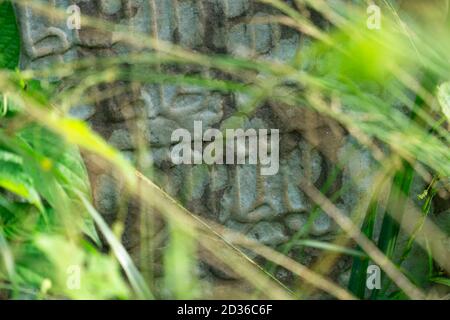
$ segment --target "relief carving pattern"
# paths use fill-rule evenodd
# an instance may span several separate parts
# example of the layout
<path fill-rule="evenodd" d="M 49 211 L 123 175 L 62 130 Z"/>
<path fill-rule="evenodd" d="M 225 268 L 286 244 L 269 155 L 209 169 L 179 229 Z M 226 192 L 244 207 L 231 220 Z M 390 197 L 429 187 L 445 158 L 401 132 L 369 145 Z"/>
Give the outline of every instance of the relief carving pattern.
<path fill-rule="evenodd" d="M 224 94 L 199 88 L 164 85 L 138 85 L 122 81 L 98 87 L 100 91 L 123 89 L 121 94 L 99 101 L 93 106 L 78 106 L 73 113 L 89 121 L 95 129 L 132 159 L 138 142 L 133 139 L 133 130 L 138 130 L 150 148 L 149 163 L 153 163 L 159 183 L 194 212 L 215 219 L 268 245 L 274 246 L 285 242 L 304 225 L 313 206 L 297 185 L 303 179 L 309 179 L 318 185 L 325 181 L 333 165 L 331 160 L 335 160 L 353 143 L 332 133 L 327 121 L 312 121 L 315 115 L 300 111 L 289 111 L 280 106 L 263 105 L 245 121 L 245 128 L 280 128 L 280 170 L 275 176 L 261 176 L 256 165 L 174 165 L 170 162 L 171 132 L 178 128 L 185 128 L 192 132 L 193 120 L 202 120 L 204 129 L 219 128 L 224 121 L 238 110 L 245 98 L 234 94 Z M 302 44 L 305 37 L 291 29 L 268 23 L 253 23 L 255 19 L 263 19 L 276 11 L 253 0 L 97 0 L 54 0 L 47 2 L 64 11 L 70 4 L 78 4 L 84 14 L 127 25 L 134 30 L 205 53 L 221 53 L 286 61 L 291 58 Z M 114 40 L 114 31 L 104 32 L 83 27 L 79 30 L 68 30 L 64 22 L 41 17 L 29 7 L 17 7 L 23 40 L 22 68 L 37 68 L 55 59 L 66 61 L 87 56 L 109 56 L 132 51 L 132 47 Z M 98 174 L 94 179 L 97 206 L 107 217 L 117 210 L 119 197 L 116 183 L 107 174 Z M 309 232 L 312 237 L 326 237 L 336 229 L 326 214 L 320 213 Z M 349 208 L 365 190 L 355 190 L 342 199 L 340 206 Z M 364 153 L 354 153 L 352 160 L 364 170 L 372 164 Z M 320 138 L 316 144 L 304 122 L 312 123 Z M 354 172 L 345 169 L 341 179 L 349 180 Z"/>

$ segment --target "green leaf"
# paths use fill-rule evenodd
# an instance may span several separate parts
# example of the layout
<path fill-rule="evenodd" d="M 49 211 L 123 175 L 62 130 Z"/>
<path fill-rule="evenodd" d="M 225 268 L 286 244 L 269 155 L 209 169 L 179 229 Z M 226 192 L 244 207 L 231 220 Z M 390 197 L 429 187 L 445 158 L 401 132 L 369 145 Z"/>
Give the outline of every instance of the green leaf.
<path fill-rule="evenodd" d="M 129 294 L 128 286 L 121 276 L 119 266 L 116 260 L 111 256 L 102 254 L 83 247 L 59 235 L 46 235 L 40 234 L 36 239 L 36 243 L 39 249 L 43 251 L 52 264 L 54 271 L 51 275 L 47 270 L 46 274 L 53 280 L 52 287 L 62 292 L 69 297 L 75 299 L 100 299 L 127 298 Z M 101 285 L 108 282 L 107 286 Z"/>
<path fill-rule="evenodd" d="M 358 298 L 363 299 L 365 298 L 367 271 L 369 259 L 365 258 L 355 257 L 352 266 L 350 279 L 348 285 L 349 290 L 357 296 Z M 369 239 L 373 238 L 374 227 L 376 222 L 376 217 L 378 208 L 378 204 L 375 196 L 371 202 L 366 214 L 361 230 Z"/>
<path fill-rule="evenodd" d="M 97 155 L 98 155 L 114 164 L 128 182 L 131 187 L 135 187 L 137 180 L 134 169 L 121 153 L 112 147 L 97 133 L 92 130 L 85 122 L 70 118 L 66 118 L 60 117 L 56 112 L 47 115 L 45 118 L 45 126 L 60 136 L 69 144 L 76 145 Z"/>
<path fill-rule="evenodd" d="M 196 296 L 198 288 L 198 283 L 195 272 L 196 264 L 196 242 L 192 235 L 191 235 L 186 231 L 186 227 L 173 220 L 169 222 L 170 232 L 170 241 L 164 256 L 165 283 L 167 289 L 174 298 L 179 299 L 194 299 Z"/>
<path fill-rule="evenodd" d="M 42 211 L 43 207 L 38 193 L 33 184 L 32 178 L 23 170 L 21 158 L 14 154 L 6 151 L 0 150 L 0 187 L 25 199 L 32 204 L 33 204 Z"/>
<path fill-rule="evenodd" d="M 79 191 L 89 197 L 90 189 L 88 175 L 82 159 L 79 153 L 78 148 L 65 142 L 62 138 L 50 131 L 42 127 L 33 125 L 26 128 L 20 132 L 20 136 L 26 143 L 32 147 L 34 151 L 42 155 L 46 160 L 45 162 L 48 169 L 56 169 L 58 182 L 63 186 L 66 192 L 70 195 L 74 189 Z M 52 190 L 47 191 L 51 193 Z"/>
<path fill-rule="evenodd" d="M 39 190 L 39 196 L 47 202 L 58 214 L 59 219 L 66 218 L 77 224 L 85 234 L 89 236 L 95 243 L 99 244 L 100 240 L 98 236 L 92 219 L 86 211 L 79 209 L 81 205 L 75 195 L 81 193 L 90 200 L 91 195 L 89 181 L 86 169 L 77 147 L 67 143 L 61 137 L 47 129 L 33 124 L 27 126 L 14 136 L 9 136 L 0 131 L 0 139 L 7 148 L 13 151 L 0 151 L 0 163 L 8 161 L 4 168 L 0 168 L 0 172 L 8 176 L 8 190 L 13 192 L 31 201 L 27 196 L 27 189 L 11 190 L 11 180 L 15 181 L 20 176 L 26 176 L 25 182 L 30 182 L 24 186 L 32 186 L 34 190 Z M 11 172 L 18 172 L 16 176 L 11 177 Z M 76 215 L 70 217 L 71 213 Z"/>
<path fill-rule="evenodd" d="M 109 227 L 101 216 L 87 199 L 82 194 L 78 194 L 79 197 L 97 225 L 99 229 L 110 246 L 114 254 L 125 272 L 132 288 L 140 299 L 153 299 L 154 297 L 147 285 L 144 279 L 136 267 L 131 258 L 123 246 L 110 229 Z"/>
<path fill-rule="evenodd" d="M 20 136 L 28 145 L 32 147 L 33 151 L 40 154 L 39 158 L 44 159 L 44 161 L 37 159 L 31 159 L 26 162 L 26 166 L 30 174 L 34 178 L 42 196 L 53 206 L 58 207 L 57 203 L 66 200 L 66 209 L 71 208 L 79 208 L 80 204 L 76 202 L 75 191 L 80 192 L 90 200 L 91 192 L 87 171 L 82 158 L 77 147 L 67 143 L 59 136 L 45 128 L 38 126 L 30 126 L 22 130 Z M 92 218 L 85 212 L 81 226 L 84 233 L 90 237 L 95 243 L 99 244 L 100 240 L 97 234 Z M 33 163 L 42 163 L 37 169 Z M 53 171 L 45 174 L 41 171 Z M 48 175 L 51 179 L 43 178 Z"/>
<path fill-rule="evenodd" d="M 0 69 L 15 69 L 18 65 L 19 61 L 20 49 L 20 38 L 13 7 L 10 1 L 0 1 Z"/>
<path fill-rule="evenodd" d="M 446 82 L 437 87 L 438 88 L 437 97 L 443 112 L 447 118 L 448 121 L 450 121 L 450 82 Z"/>
<path fill-rule="evenodd" d="M 2 262 L 10 278 L 13 278 L 15 272 L 14 269 L 14 258 L 7 241 L 3 234 L 3 230 L 0 225 L 0 271 L 2 266 Z"/>
<path fill-rule="evenodd" d="M 450 278 L 439 277 L 435 277 L 430 279 L 431 281 L 436 283 L 445 285 L 449 287 L 450 287 Z"/>

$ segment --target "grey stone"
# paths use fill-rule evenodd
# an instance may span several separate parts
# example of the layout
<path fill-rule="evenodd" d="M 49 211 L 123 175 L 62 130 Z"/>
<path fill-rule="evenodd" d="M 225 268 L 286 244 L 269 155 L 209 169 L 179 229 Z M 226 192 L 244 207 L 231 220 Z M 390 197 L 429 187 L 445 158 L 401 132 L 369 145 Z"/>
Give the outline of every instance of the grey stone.
<path fill-rule="evenodd" d="M 296 232 L 300 230 L 307 224 L 308 220 L 308 215 L 304 214 L 289 214 L 285 219 L 285 223 L 286 225 L 291 231 Z"/>
<path fill-rule="evenodd" d="M 128 150 L 133 149 L 134 145 L 133 140 L 129 131 L 130 130 L 122 129 L 117 129 L 112 132 L 111 136 L 108 141 L 109 143 L 115 147 L 120 150 Z"/>
<path fill-rule="evenodd" d="M 255 51 L 259 54 L 261 54 L 269 51 L 273 44 L 272 39 L 273 41 L 272 26 L 268 24 L 256 23 L 255 21 L 255 25 L 251 25 L 252 30 L 254 39 L 254 45 Z M 260 13 L 259 13 L 254 16 L 255 19 L 268 19 L 270 16 Z"/>
<path fill-rule="evenodd" d="M 192 133 L 194 120 L 202 120 L 203 130 L 222 126 L 232 112 L 243 109 L 249 98 L 242 95 L 232 96 L 209 91 L 195 86 L 156 85 L 142 85 L 135 103 L 131 94 L 102 104 L 98 107 L 84 106 L 73 111 L 81 119 L 96 117 L 95 110 L 105 110 L 107 117 L 119 122 L 126 120 L 128 125 L 104 123 L 100 131 L 109 132 L 109 143 L 123 151 L 130 161 L 137 162 L 133 153 L 136 147 L 129 129 L 137 125 L 139 132 L 147 139 L 149 146 L 148 154 L 140 165 L 144 167 L 155 166 L 155 178 L 174 195 L 188 201 L 201 200 L 210 197 L 205 203 L 215 203 L 213 215 L 219 217 L 220 221 L 230 223 L 239 221 L 256 225 L 261 221 L 271 221 L 287 214 L 305 212 L 310 209 L 310 204 L 299 189 L 298 184 L 307 172 L 311 173 L 313 182 L 317 180 L 322 169 L 320 156 L 303 142 L 292 152 L 283 157 L 279 174 L 263 178 L 254 165 L 226 166 L 228 165 L 174 167 L 170 162 L 171 133 L 177 128 L 184 128 Z M 214 32 L 214 45 L 237 55 L 241 47 L 253 56 L 272 55 L 279 58 L 284 54 L 292 56 L 298 46 L 298 36 L 292 32 L 289 37 L 277 40 L 280 30 L 278 26 L 259 21 L 268 17 L 267 13 L 254 12 L 248 0 L 213 1 L 222 9 L 208 12 L 216 17 L 206 17 L 206 3 L 190 0 L 171 1 L 157 0 L 147 3 L 140 1 L 123 2 L 114 1 L 101 1 L 98 7 L 91 1 L 80 2 L 83 12 L 129 26 L 131 32 L 135 30 L 148 33 L 161 40 L 174 41 L 185 47 L 203 50 L 206 45 L 207 33 Z M 73 30 L 67 30 L 64 20 L 55 24 L 39 17 L 27 6 L 19 8 L 22 33 L 24 37 L 24 65 L 36 61 L 36 66 L 45 66 L 54 59 L 65 60 L 74 60 L 80 52 L 84 55 L 87 51 L 93 55 L 102 54 L 107 50 L 107 55 L 122 54 L 136 50 L 127 44 L 114 39 L 115 29 L 107 34 L 91 31 L 80 34 Z M 265 114 L 261 116 L 242 117 L 242 126 L 246 129 L 276 128 L 284 125 L 273 123 L 273 115 Z M 146 123 L 133 124 L 133 114 L 122 117 L 122 103 L 125 98 L 137 109 L 142 107 L 148 119 Z M 218 25 L 215 30 L 207 30 L 204 22 L 208 19 Z M 107 192 L 104 208 L 110 207 L 111 193 Z M 56 5 L 63 8 L 69 6 L 69 1 L 60 1 Z M 245 16 L 249 21 L 233 19 Z M 48 37 L 41 39 L 41 34 L 49 33 Z M 128 13 L 127 5 L 135 8 Z M 217 19 L 223 20 L 220 24 Z"/>
<path fill-rule="evenodd" d="M 257 197 L 257 190 L 256 183 L 257 169 L 255 166 L 247 165 L 240 166 L 235 167 L 234 183 L 230 190 L 230 195 L 233 200 L 232 208 L 228 207 L 227 209 L 233 212 L 233 216 L 240 221 L 246 222 L 250 219 L 246 213 L 252 210 Z M 233 194 L 238 196 L 233 198 Z"/>
<path fill-rule="evenodd" d="M 209 176 L 208 167 L 205 165 L 197 165 L 193 166 L 189 166 L 184 168 L 183 190 L 183 194 L 186 199 L 194 200 L 201 199 L 209 182 Z"/>
<path fill-rule="evenodd" d="M 248 107 L 251 97 L 241 94 L 221 93 L 193 86 L 159 84 L 145 85 L 126 95 L 97 102 L 94 106 L 82 106 L 72 112 L 81 119 L 95 119 L 90 123 L 133 162 L 137 162 L 134 153 L 136 148 L 130 128 L 137 128 L 148 142 L 148 152 L 140 164 L 161 187 L 195 212 L 217 220 L 235 230 L 245 233 L 264 244 L 274 246 L 289 241 L 287 232 L 297 232 L 309 217 L 312 205 L 299 188 L 299 183 L 307 179 L 316 184 L 325 173 L 324 158 L 313 146 L 300 136 L 304 133 L 277 116 L 272 107 L 252 110 Z M 184 47 L 206 53 L 214 51 L 242 56 L 286 61 L 292 58 L 300 46 L 300 35 L 294 30 L 287 31 L 278 25 L 257 21 L 267 19 L 269 10 L 262 10 L 262 4 L 255 5 L 249 0 L 218 0 L 200 1 L 188 0 L 118 1 L 114 0 L 97 2 L 88 0 L 79 2 L 84 13 L 126 26 L 130 32 L 144 32 L 157 39 L 173 42 Z M 193 133 L 194 120 L 202 120 L 204 130 L 211 128 L 224 128 L 232 122 L 245 129 L 279 129 L 286 145 L 281 147 L 279 172 L 273 176 L 262 176 L 255 165 L 175 165 L 170 161 L 171 135 L 174 129 L 184 128 Z M 81 57 L 93 57 L 112 56 L 129 52 L 145 52 L 118 38 L 114 29 L 103 32 L 83 29 L 79 32 L 67 29 L 64 21 L 52 21 L 42 18 L 28 6 L 18 8 L 23 43 L 22 67 L 42 68 L 53 62 L 73 61 Z M 100 175 L 94 184 L 97 208 L 107 216 L 116 213 L 120 193 L 118 183 L 111 177 Z M 352 179 L 357 172 L 363 172 L 371 167 L 370 158 L 363 152 L 344 164 L 344 182 Z M 311 232 L 312 236 L 321 236 L 332 231 L 333 225 L 327 216 L 320 215 L 313 224 Z M 368 177 L 355 192 L 356 196 L 350 192 L 343 201 L 347 209 L 351 207 L 372 183 Z M 54 1 L 58 8 L 67 8 L 71 1 Z M 179 72 L 205 72 L 194 68 L 180 68 Z M 141 221 L 130 212 L 131 220 L 135 220 L 137 230 Z M 162 67 L 160 71 L 173 74 L 175 70 Z M 296 121 L 301 121 L 300 113 L 292 113 Z M 129 114 L 126 105 L 136 112 Z M 146 118 L 137 120 L 137 115 Z M 348 152 L 345 146 L 341 153 Z"/>
<path fill-rule="evenodd" d="M 102 10 L 105 14 L 112 15 L 118 13 L 122 8 L 122 1 L 120 0 L 100 0 L 100 3 Z"/>
<path fill-rule="evenodd" d="M 225 166 L 213 166 L 211 169 L 211 181 L 210 183 L 211 191 L 218 191 L 224 189 L 229 184 L 228 179 L 228 172 Z"/>
<path fill-rule="evenodd" d="M 294 58 L 299 48 L 299 36 L 294 34 L 291 38 L 281 39 L 267 57 L 268 58 L 280 62 L 288 62 Z"/>
<path fill-rule="evenodd" d="M 280 244 L 284 242 L 288 239 L 285 229 L 282 224 L 275 222 L 268 222 L 264 221 L 258 223 L 249 231 L 247 235 L 252 238 L 266 245 L 274 246 Z"/>
<path fill-rule="evenodd" d="M 118 195 L 118 188 L 117 183 L 114 179 L 107 175 L 100 175 L 96 180 L 97 190 L 100 192 L 95 197 L 97 209 L 105 215 L 110 216 L 114 215 L 117 211 L 118 206 L 119 202 Z"/>
<path fill-rule="evenodd" d="M 159 146 L 167 146 L 171 144 L 171 133 L 175 130 L 181 128 L 187 129 L 192 135 L 194 131 L 194 121 L 198 120 L 202 121 L 203 130 L 210 128 L 221 121 L 223 114 L 223 97 L 218 94 L 210 94 L 206 91 L 192 88 L 179 88 L 172 86 L 150 86 L 148 90 L 142 91 L 142 98 L 146 108 L 147 114 L 150 118 L 149 122 L 150 136 L 150 143 Z"/>
<path fill-rule="evenodd" d="M 343 167 L 343 184 L 349 187 L 348 191 L 343 194 L 342 197 L 347 207 L 355 207 L 370 190 L 373 185 L 374 160 L 371 156 L 370 151 L 358 145 L 354 139 L 350 137 L 345 143 L 339 152 L 339 160 Z"/>
<path fill-rule="evenodd" d="M 150 18 L 150 22 L 153 26 L 157 26 L 155 31 L 152 27 L 151 33 L 159 39 L 166 41 L 170 41 L 173 40 L 174 31 L 176 26 L 173 23 L 176 10 L 172 5 L 173 1 L 161 0 L 156 0 L 153 2 L 155 6 L 150 8 L 150 12 L 149 14 Z"/>
<path fill-rule="evenodd" d="M 177 9 L 179 13 L 179 25 L 178 25 L 180 37 L 180 43 L 184 46 L 191 47 L 191 48 L 199 46 L 202 44 L 203 32 L 203 27 L 201 23 L 201 19 L 199 10 L 198 5 L 200 2 L 193 0 L 184 0 L 179 2 L 179 6 Z"/>
<path fill-rule="evenodd" d="M 152 145 L 160 147 L 163 146 L 169 146 L 171 143 L 171 136 L 173 131 L 179 128 L 179 125 L 173 120 L 168 119 L 163 117 L 157 117 L 148 121 L 148 126 L 150 134 L 148 142 Z"/>
<path fill-rule="evenodd" d="M 239 56 L 253 56 L 257 54 L 263 54 L 268 52 L 272 47 L 272 43 L 273 31 L 271 25 L 258 22 L 253 23 L 239 23 L 230 28 L 227 39 L 227 48 L 229 52 Z M 267 18 L 267 15 L 263 14 L 258 14 L 253 17 L 256 19 L 262 19 Z"/>
<path fill-rule="evenodd" d="M 233 220 L 229 220 L 225 225 L 227 227 L 235 231 L 240 233 L 245 234 L 251 229 L 253 225 L 251 224 L 240 223 Z M 230 238 L 229 240 L 231 240 Z"/>
<path fill-rule="evenodd" d="M 226 18 L 234 18 L 244 14 L 249 8 L 249 0 L 219 0 L 221 4 Z"/>
<path fill-rule="evenodd" d="M 59 20 L 43 16 L 38 13 L 33 11 L 30 7 L 17 4 L 15 8 L 19 18 L 19 24 L 21 31 L 23 50 L 21 58 L 21 66 L 25 67 L 38 69 L 55 62 L 61 62 L 70 60 L 76 57 L 75 52 L 71 50 L 74 46 L 76 39 L 74 31 L 68 29 L 65 20 Z M 69 7 L 72 3 L 68 0 L 63 0 L 58 4 L 63 8 Z"/>
<path fill-rule="evenodd" d="M 76 106 L 70 109 L 69 114 L 71 116 L 78 119 L 83 120 L 87 120 L 93 116 L 95 112 L 95 108 L 93 106 L 87 105 L 82 105 L 80 106 Z"/>
<path fill-rule="evenodd" d="M 332 221 L 330 217 L 325 213 L 321 211 L 320 211 L 318 215 L 314 220 L 311 227 L 310 232 L 312 235 L 316 236 L 320 236 L 324 235 L 328 233 L 332 230 Z"/>

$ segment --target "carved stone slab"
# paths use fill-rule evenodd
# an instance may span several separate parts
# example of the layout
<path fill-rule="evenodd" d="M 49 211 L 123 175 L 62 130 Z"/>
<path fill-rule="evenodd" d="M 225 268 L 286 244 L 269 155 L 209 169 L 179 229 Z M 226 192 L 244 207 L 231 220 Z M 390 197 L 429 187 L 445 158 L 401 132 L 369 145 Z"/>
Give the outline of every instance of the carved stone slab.
<path fill-rule="evenodd" d="M 261 176 L 258 166 L 248 164 L 240 165 L 174 165 L 170 160 L 171 134 L 175 129 L 184 128 L 193 133 L 193 121 L 202 121 L 204 129 L 221 127 L 225 120 L 234 115 L 246 101 L 246 97 L 210 91 L 201 88 L 166 85 L 143 85 L 122 81 L 98 86 L 99 93 L 120 92 L 98 100 L 94 105 L 83 105 L 75 107 L 72 113 L 86 120 L 112 144 L 134 161 L 134 152 L 143 139 L 148 148 L 148 163 L 154 166 L 153 175 L 161 185 L 190 209 L 198 214 L 206 216 L 245 233 L 267 245 L 275 246 L 286 242 L 307 223 L 313 205 L 299 188 L 300 180 L 309 179 L 319 187 L 325 182 L 333 167 L 332 160 L 336 161 L 352 145 L 351 141 L 344 144 L 344 138 L 333 133 L 329 124 L 310 112 L 286 109 L 282 106 L 263 105 L 244 120 L 244 129 L 280 129 L 280 169 L 274 176 Z M 74 0 L 45 1 L 50 5 L 65 11 L 70 5 L 77 4 L 83 14 L 129 26 L 130 32 L 137 31 L 205 53 L 224 53 L 240 56 L 288 61 L 301 46 L 305 37 L 291 29 L 274 24 L 261 22 L 276 11 L 252 0 Z M 28 7 L 17 7 L 23 41 L 22 68 L 39 68 L 55 61 L 69 61 L 83 57 L 104 57 L 136 51 L 133 47 L 115 40 L 114 30 L 100 31 L 82 25 L 80 30 L 69 30 L 65 22 L 43 16 Z M 107 217 L 113 217 L 118 210 L 121 198 L 119 184 L 106 173 L 93 175 L 96 205 Z M 325 213 L 319 213 L 310 230 L 310 236 L 326 238 L 337 229 Z M 362 171 L 371 166 L 371 160 L 365 153 L 355 152 L 350 163 Z M 350 190 L 340 201 L 340 205 L 348 211 L 365 190 Z M 128 228 L 130 248 L 137 246 L 137 238 L 132 236 L 139 228 L 138 217 L 131 217 Z M 355 175 L 353 170 L 345 170 L 336 183 L 336 188 Z M 137 131 L 142 140 L 135 139 Z"/>

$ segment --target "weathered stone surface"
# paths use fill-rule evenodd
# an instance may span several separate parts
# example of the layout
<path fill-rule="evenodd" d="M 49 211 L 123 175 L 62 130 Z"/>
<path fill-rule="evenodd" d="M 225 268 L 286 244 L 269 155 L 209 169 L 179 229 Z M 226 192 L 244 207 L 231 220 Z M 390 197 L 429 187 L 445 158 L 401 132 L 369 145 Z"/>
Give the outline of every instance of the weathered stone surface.
<path fill-rule="evenodd" d="M 226 18 L 234 18 L 244 14 L 249 8 L 250 6 L 250 1 L 248 0 L 237 0 L 233 1 L 227 0 L 219 0 L 218 2 L 222 9 Z"/>
<path fill-rule="evenodd" d="M 136 133 L 142 136 L 149 149 L 145 164 L 154 166 L 153 177 L 169 192 L 195 213 L 217 220 L 270 246 L 276 246 L 289 240 L 289 235 L 299 230 L 305 224 L 313 205 L 299 188 L 299 182 L 307 180 L 320 186 L 328 175 L 328 170 L 342 143 L 340 136 L 332 133 L 331 124 L 300 107 L 293 111 L 282 106 L 264 105 L 244 118 L 242 122 L 245 129 L 280 129 L 281 139 L 279 173 L 273 176 L 262 176 L 257 165 L 175 165 L 170 161 L 169 154 L 172 147 L 171 134 L 175 129 L 184 128 L 192 133 L 195 120 L 202 120 L 203 130 L 222 127 L 239 111 L 244 111 L 249 98 L 242 95 L 225 94 L 194 87 L 166 85 L 134 85 L 124 81 L 95 87 L 100 92 L 107 96 L 92 106 L 76 107 L 74 115 L 89 120 L 93 128 L 103 135 L 110 143 L 126 154 L 130 161 L 135 161 L 134 151 L 137 147 Z M 265 22 L 274 10 L 250 0 L 214 0 L 202 1 L 186 0 L 84 1 L 73 1 L 79 5 L 83 14 L 126 25 L 133 31 L 145 33 L 157 38 L 206 53 L 214 52 L 287 61 L 299 50 L 302 35 L 288 28 Z M 23 53 L 21 64 L 23 68 L 39 68 L 55 60 L 68 61 L 84 57 L 105 57 L 139 50 L 116 39 L 115 30 L 101 31 L 82 26 L 81 30 L 68 30 L 65 23 L 42 18 L 29 7 L 17 7 L 23 39 Z M 103 214 L 113 214 L 122 197 L 113 180 L 105 173 L 93 177 L 96 205 Z M 309 236 L 322 236 L 333 231 L 333 226 L 327 215 L 321 214 L 313 222 Z M 56 1 L 56 6 L 64 11 L 70 5 L 71 1 Z M 341 198 L 343 205 L 354 206 L 354 197 Z M 368 161 L 364 158 L 354 160 L 363 171 Z M 139 225 L 139 218 L 131 211 L 131 220 Z M 119 90 L 122 94 L 106 95 L 108 90 Z M 348 179 L 354 171 L 348 171 L 343 179 Z"/>
<path fill-rule="evenodd" d="M 288 240 L 288 237 L 285 231 L 284 226 L 276 222 L 271 222 L 263 221 L 258 223 L 249 231 L 248 236 L 264 244 L 269 245 L 277 245 L 282 243 Z"/>
<path fill-rule="evenodd" d="M 285 219 L 285 223 L 286 225 L 291 231 L 296 232 L 302 230 L 303 226 L 304 228 L 308 221 L 308 216 L 305 214 L 292 213 L 294 214 L 289 214 Z"/>
<path fill-rule="evenodd" d="M 95 113 L 95 109 L 93 106 L 89 105 L 79 105 L 81 106 L 77 106 L 70 109 L 69 114 L 73 117 L 82 120 L 87 120 L 91 118 Z"/>

